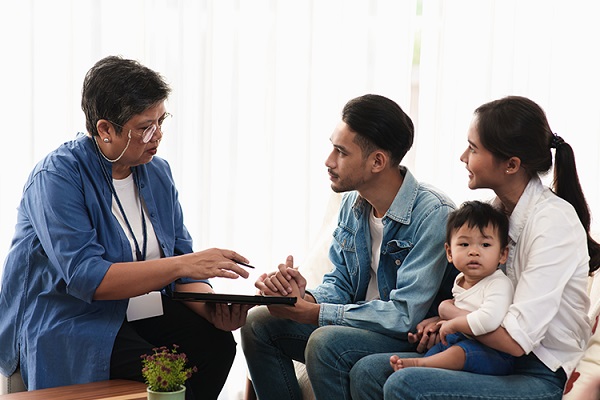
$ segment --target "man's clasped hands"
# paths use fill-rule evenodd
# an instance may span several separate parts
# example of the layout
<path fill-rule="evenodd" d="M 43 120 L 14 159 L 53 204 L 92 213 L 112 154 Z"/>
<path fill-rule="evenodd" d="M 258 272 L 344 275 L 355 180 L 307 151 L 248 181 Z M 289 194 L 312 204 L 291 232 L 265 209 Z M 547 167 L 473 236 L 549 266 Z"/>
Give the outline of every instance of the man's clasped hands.
<path fill-rule="evenodd" d="M 297 301 L 294 307 L 275 305 L 268 306 L 269 310 L 272 315 L 277 317 L 286 318 L 302 323 L 318 324 L 319 306 L 310 294 L 305 292 L 306 286 L 306 280 L 294 265 L 294 260 L 292 255 L 287 257 L 285 264 L 279 264 L 277 271 L 263 274 L 259 277 L 255 284 L 261 295 L 297 297 Z"/>

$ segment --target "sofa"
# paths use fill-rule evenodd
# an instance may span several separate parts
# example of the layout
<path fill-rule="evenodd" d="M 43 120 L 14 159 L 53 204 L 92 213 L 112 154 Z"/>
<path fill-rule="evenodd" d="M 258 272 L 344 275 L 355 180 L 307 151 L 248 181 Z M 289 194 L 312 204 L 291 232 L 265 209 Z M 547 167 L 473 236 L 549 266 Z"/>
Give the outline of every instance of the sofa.
<path fill-rule="evenodd" d="M 6 377 L 0 374 L 0 394 L 7 394 L 26 391 L 25 385 L 24 385 L 19 369 L 12 376 Z"/>
<path fill-rule="evenodd" d="M 600 316 L 600 272 L 593 278 L 589 278 L 588 293 L 591 299 L 590 318 L 593 322 L 593 335 L 587 346 L 586 350 L 575 370 L 571 375 L 566 385 L 563 400 L 600 400 L 600 330 L 596 329 Z M 328 251 L 331 239 L 331 234 L 336 226 L 336 214 L 342 196 L 333 192 L 327 207 L 326 217 L 316 239 L 312 249 L 299 267 L 307 280 L 307 287 L 314 287 L 320 283 L 323 275 L 332 267 L 328 259 Z M 0 394 L 4 394 L 23 391 L 25 388 L 19 372 L 10 377 L 0 376 Z M 296 372 L 303 396 L 303 400 L 315 400 L 304 365 L 300 363 L 295 363 Z M 246 393 L 248 399 L 254 397 Z"/>
<path fill-rule="evenodd" d="M 592 335 L 585 352 L 574 371 L 569 378 L 564 391 L 563 400 L 600 400 L 600 329 L 596 329 L 600 318 L 600 269 L 595 277 L 590 277 L 588 285 L 588 293 L 590 297 L 590 306 L 589 315 L 592 322 Z M 320 283 L 322 277 L 331 267 L 327 256 L 332 233 L 335 227 L 335 218 L 341 197 L 333 195 L 329 203 L 327 213 L 330 217 L 325 219 L 314 247 L 303 263 L 307 268 L 300 267 L 307 281 L 307 287 L 314 287 Z M 300 363 L 295 363 L 296 372 L 303 396 L 303 400 L 315 400 L 304 365 Z M 599 234 L 595 237 L 600 238 Z"/>
<path fill-rule="evenodd" d="M 563 400 L 600 400 L 600 329 L 596 329 L 600 318 L 600 271 L 594 278 L 590 278 L 588 288 L 588 293 L 590 297 L 591 303 L 589 314 L 592 324 L 592 336 L 588 344 L 585 352 L 566 384 L 563 396 Z M 303 396 L 303 400 L 313 400 L 315 399 L 311 389 L 309 379 L 303 364 L 297 362 L 295 365 L 296 372 Z M 317 278 L 310 276 L 313 279 Z"/>

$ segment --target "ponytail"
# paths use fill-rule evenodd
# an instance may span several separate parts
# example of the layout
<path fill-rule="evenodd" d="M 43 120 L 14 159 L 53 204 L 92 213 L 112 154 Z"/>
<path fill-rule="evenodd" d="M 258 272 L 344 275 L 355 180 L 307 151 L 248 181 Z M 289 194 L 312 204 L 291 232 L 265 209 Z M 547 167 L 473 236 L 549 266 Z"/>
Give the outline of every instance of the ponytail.
<path fill-rule="evenodd" d="M 574 208 L 587 234 L 588 250 L 590 258 L 589 271 L 590 275 L 600 267 L 600 244 L 590 236 L 590 211 L 581 187 L 577 172 L 573 150 L 560 136 L 552 133 L 545 114 L 542 108 L 530 99 L 519 96 L 509 96 L 483 105 L 474 110 L 478 120 L 479 135 L 482 145 L 492 153 L 497 159 L 504 160 L 514 156 L 518 157 L 521 161 L 521 165 L 530 177 L 547 173 L 552 167 L 552 148 L 556 149 L 554 159 L 554 180 L 552 186 L 554 193 L 571 204 Z"/>
<path fill-rule="evenodd" d="M 600 267 L 600 244 L 593 239 L 590 234 L 591 218 L 590 211 L 581 187 L 577 172 L 574 153 L 572 147 L 559 136 L 555 134 L 551 143 L 551 147 L 556 148 L 555 154 L 554 173 L 552 188 L 557 195 L 571 204 L 574 208 L 580 220 L 586 231 L 587 236 L 588 252 L 590 257 L 589 268 L 590 276 Z"/>

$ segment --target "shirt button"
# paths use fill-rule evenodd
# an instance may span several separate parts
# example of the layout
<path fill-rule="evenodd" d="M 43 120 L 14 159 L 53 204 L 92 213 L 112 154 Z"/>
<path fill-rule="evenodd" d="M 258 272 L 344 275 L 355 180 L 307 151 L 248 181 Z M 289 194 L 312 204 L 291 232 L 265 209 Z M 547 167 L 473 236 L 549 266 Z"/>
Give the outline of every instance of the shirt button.
<path fill-rule="evenodd" d="M 399 260 L 395 260 L 395 264 L 399 266 L 400 264 L 401 266 L 401 261 Z"/>

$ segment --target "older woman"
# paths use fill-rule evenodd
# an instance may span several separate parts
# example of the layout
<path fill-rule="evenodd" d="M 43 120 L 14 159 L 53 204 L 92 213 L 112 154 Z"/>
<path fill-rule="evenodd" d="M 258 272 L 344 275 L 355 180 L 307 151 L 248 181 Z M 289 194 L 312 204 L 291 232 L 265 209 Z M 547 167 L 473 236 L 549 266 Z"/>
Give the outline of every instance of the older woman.
<path fill-rule="evenodd" d="M 96 63 L 86 75 L 82 93 L 82 104 L 88 132 L 62 145 L 39 162 L 27 180 L 19 209 L 15 235 L 5 263 L 0 298 L 0 372 L 9 376 L 19 365 L 27 388 L 34 389 L 117 378 L 142 380 L 140 356 L 157 346 L 177 344 L 199 370 L 188 382 L 188 397 L 217 398 L 232 365 L 236 345 L 231 332 L 245 322 L 248 306 L 212 307 L 200 303 L 186 304 L 173 301 L 168 295 L 173 291 L 212 291 L 208 278 L 216 277 L 235 278 L 249 274 L 236 263 L 249 261 L 231 250 L 215 249 L 193 252 L 191 238 L 183 223 L 183 214 L 168 163 L 155 156 L 163 135 L 162 124 L 169 116 L 164 104 L 171 90 L 159 74 L 133 60 L 108 56 Z"/>

